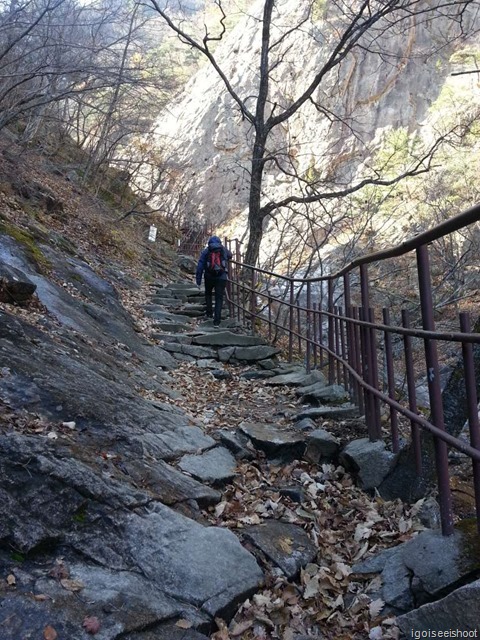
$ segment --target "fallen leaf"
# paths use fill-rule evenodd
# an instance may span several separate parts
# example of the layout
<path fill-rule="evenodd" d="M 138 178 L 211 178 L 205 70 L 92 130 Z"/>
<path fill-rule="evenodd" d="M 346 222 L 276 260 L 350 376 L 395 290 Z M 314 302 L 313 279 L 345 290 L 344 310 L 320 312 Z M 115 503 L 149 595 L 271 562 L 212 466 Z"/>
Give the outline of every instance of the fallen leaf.
<path fill-rule="evenodd" d="M 226 507 L 227 507 L 228 502 L 227 501 L 223 501 L 216 505 L 215 509 L 215 513 L 216 517 L 220 517 L 224 512 Z"/>
<path fill-rule="evenodd" d="M 48 625 L 47 625 L 44 630 L 43 635 L 44 636 L 44 640 L 57 640 L 58 636 L 57 632 L 56 631 L 52 626 Z"/>
<path fill-rule="evenodd" d="M 376 626 L 371 629 L 369 635 L 369 640 L 381 640 L 384 636 L 383 637 L 383 632 L 380 626 Z"/>
<path fill-rule="evenodd" d="M 230 634 L 233 638 L 239 636 L 252 627 L 254 623 L 253 620 L 247 620 L 243 622 L 235 624 L 233 628 L 233 629 L 230 630 Z"/>
<path fill-rule="evenodd" d="M 385 603 L 382 599 L 379 598 L 371 602 L 369 606 L 369 612 L 372 619 L 376 618 L 384 607 Z"/>
<path fill-rule="evenodd" d="M 80 581 L 79 580 L 67 579 L 61 579 L 60 582 L 63 588 L 69 591 L 76 592 L 81 590 L 84 588 L 84 584 Z"/>
<path fill-rule="evenodd" d="M 399 521 L 398 526 L 400 533 L 405 533 L 411 529 L 413 523 L 411 519 L 406 519 L 402 517 L 401 517 Z"/>
<path fill-rule="evenodd" d="M 293 539 L 289 537 L 281 537 L 278 541 L 278 545 L 283 552 L 287 554 L 291 555 L 293 551 L 292 547 L 293 541 Z"/>
<path fill-rule="evenodd" d="M 366 525 L 368 524 L 360 523 L 356 526 L 354 537 L 355 542 L 359 542 L 363 539 L 368 538 L 370 537 L 372 533 L 371 528 Z"/>
<path fill-rule="evenodd" d="M 57 580 L 60 580 L 69 577 L 69 571 L 65 565 L 61 560 L 57 560 L 56 563 L 50 571 L 49 576 Z"/>
<path fill-rule="evenodd" d="M 303 598 L 307 600 L 317 595 L 320 591 L 319 580 L 318 575 L 307 582 L 303 595 Z"/>
<path fill-rule="evenodd" d="M 93 616 L 91 617 L 86 617 L 84 620 L 82 625 L 86 632 L 93 635 L 97 633 L 100 629 L 101 628 L 101 624 L 97 617 Z"/>
<path fill-rule="evenodd" d="M 6 580 L 8 585 L 11 586 L 15 586 L 16 584 L 16 579 L 14 575 L 13 574 L 9 574 Z"/>
<path fill-rule="evenodd" d="M 270 596 L 265 595 L 261 594 L 256 594 L 253 596 L 253 600 L 256 605 L 260 607 L 263 606 L 268 606 L 270 605 L 272 601 Z"/>
<path fill-rule="evenodd" d="M 175 626 L 180 628 L 183 629 L 190 629 L 193 625 L 194 624 L 190 621 L 183 619 L 179 619 L 175 624 Z"/>

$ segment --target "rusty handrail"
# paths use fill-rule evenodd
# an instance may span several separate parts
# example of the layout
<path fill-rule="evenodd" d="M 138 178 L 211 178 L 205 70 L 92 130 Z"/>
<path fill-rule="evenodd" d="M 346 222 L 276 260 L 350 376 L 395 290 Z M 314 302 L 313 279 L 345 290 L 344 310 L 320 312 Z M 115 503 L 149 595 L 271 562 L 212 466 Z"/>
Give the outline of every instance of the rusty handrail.
<path fill-rule="evenodd" d="M 453 532 L 453 522 L 449 478 L 447 445 L 464 453 L 472 459 L 476 505 L 480 511 L 480 428 L 476 406 L 479 381 L 475 380 L 473 345 L 480 344 L 480 334 L 471 330 L 468 314 L 461 314 L 460 331 L 437 331 L 435 327 L 433 292 L 428 247 L 430 243 L 480 220 L 480 203 L 464 212 L 394 247 L 357 258 L 335 273 L 311 278 L 301 278 L 281 274 L 242 263 L 238 241 L 225 241 L 235 254 L 230 267 L 228 295 L 232 315 L 245 322 L 248 318 L 254 331 L 257 323 L 267 323 L 269 335 L 285 335 L 288 339 L 288 356 L 291 361 L 295 350 L 305 359 L 307 371 L 313 366 L 327 367 L 329 383 L 343 383 L 365 415 L 369 439 L 374 440 L 382 438 L 380 402 L 389 407 L 393 450 L 399 451 L 399 440 L 397 414 L 402 415 L 411 422 L 412 443 L 418 474 L 422 465 L 420 428 L 430 433 L 434 440 L 442 529 L 445 536 Z M 402 310 L 402 325 L 390 323 L 389 309 L 383 309 L 383 322 L 377 322 L 370 301 L 372 287 L 367 266 L 404 255 L 415 251 L 422 327 L 411 327 L 407 310 Z M 447 432 L 444 422 L 437 347 L 438 342 L 462 344 L 464 363 L 471 445 L 467 444 Z M 425 372 L 427 376 L 431 415 L 429 420 L 418 413 L 416 396 L 413 338 L 423 340 Z M 406 406 L 395 397 L 395 379 L 393 350 L 391 335 L 396 335 L 404 344 L 403 361 L 407 383 Z M 351 299 L 350 275 L 357 270 L 358 278 L 355 282 L 360 288 L 360 307 L 353 306 Z M 262 290 L 256 286 L 264 278 L 272 279 L 281 292 L 279 297 L 267 288 Z M 328 292 L 321 288 L 321 304 L 313 300 L 311 285 L 315 283 L 328 283 Z M 382 340 L 385 362 L 379 361 L 378 349 Z M 379 381 L 388 377 L 388 389 L 383 393 Z M 301 304 L 295 292 L 297 286 L 297 295 L 306 295 L 306 303 Z M 334 285 L 339 287 L 335 294 L 341 302 L 334 304 Z M 257 304 L 260 299 L 263 309 L 258 311 Z M 476 518 L 480 533 L 480 517 Z"/>
<path fill-rule="evenodd" d="M 429 244 L 434 241 L 480 220 L 480 203 L 458 215 L 441 223 L 433 228 L 421 233 L 406 241 L 392 248 L 372 253 L 362 257 L 356 258 L 340 270 L 332 274 L 310 278 L 299 278 L 277 274 L 245 263 L 241 263 L 243 268 L 250 269 L 254 269 L 258 272 L 284 279 L 293 282 L 312 283 L 326 281 L 333 279 L 337 279 L 349 272 L 358 267 L 387 259 L 404 255 L 421 246 Z"/>

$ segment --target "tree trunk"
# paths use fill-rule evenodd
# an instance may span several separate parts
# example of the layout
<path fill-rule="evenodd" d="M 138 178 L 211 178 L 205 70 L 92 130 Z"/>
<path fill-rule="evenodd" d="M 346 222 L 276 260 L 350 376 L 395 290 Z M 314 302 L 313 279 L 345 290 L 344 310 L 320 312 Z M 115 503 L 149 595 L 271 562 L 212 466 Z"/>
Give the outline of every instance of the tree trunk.
<path fill-rule="evenodd" d="M 248 217 L 249 237 L 246 252 L 244 258 L 245 263 L 249 265 L 255 266 L 258 260 L 261 242 L 263 234 L 263 221 L 266 215 L 261 206 L 261 196 L 264 167 L 264 160 L 266 140 L 267 136 L 264 127 L 257 126 L 257 131 L 255 139 L 252 157 L 250 186 L 249 193 L 249 212 Z"/>

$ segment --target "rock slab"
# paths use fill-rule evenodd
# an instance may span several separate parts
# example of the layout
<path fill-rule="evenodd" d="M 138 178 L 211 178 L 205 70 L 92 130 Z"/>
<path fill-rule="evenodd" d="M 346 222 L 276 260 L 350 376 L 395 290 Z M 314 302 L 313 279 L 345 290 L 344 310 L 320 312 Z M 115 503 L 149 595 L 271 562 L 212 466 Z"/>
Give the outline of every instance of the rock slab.
<path fill-rule="evenodd" d="M 259 549 L 276 565 L 283 571 L 288 578 L 292 578 L 307 564 L 315 558 L 317 550 L 304 530 L 299 526 L 275 520 L 268 520 L 262 524 L 245 529 L 244 537 Z"/>
<path fill-rule="evenodd" d="M 202 482 L 210 483 L 215 486 L 221 486 L 234 479 L 236 468 L 236 461 L 232 454 L 224 447 L 216 447 L 200 455 L 189 455 L 182 457 L 179 463 L 180 468 Z"/>

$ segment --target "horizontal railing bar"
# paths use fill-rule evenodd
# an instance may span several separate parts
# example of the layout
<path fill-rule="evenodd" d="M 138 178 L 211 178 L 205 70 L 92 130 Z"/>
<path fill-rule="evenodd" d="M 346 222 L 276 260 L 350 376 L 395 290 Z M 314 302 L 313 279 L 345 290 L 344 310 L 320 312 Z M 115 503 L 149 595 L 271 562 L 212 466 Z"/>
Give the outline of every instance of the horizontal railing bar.
<path fill-rule="evenodd" d="M 283 279 L 289 282 L 321 282 L 339 278 L 357 267 L 374 262 L 404 255 L 409 252 L 451 233 L 480 220 L 480 203 L 473 207 L 447 220 L 433 228 L 419 234 L 395 247 L 370 254 L 361 258 L 357 258 L 338 271 L 330 275 L 313 278 L 297 278 L 288 276 L 284 276 L 249 265 L 241 263 L 242 267 L 248 269 L 254 269 L 258 272 L 273 276 Z"/>
<path fill-rule="evenodd" d="M 367 390 L 403 415 L 426 429 L 433 435 L 439 438 L 457 450 L 480 462 L 480 451 L 435 426 L 422 416 L 413 412 L 374 387 L 365 382 L 361 376 L 350 366 L 348 362 L 332 351 L 325 345 L 308 338 L 277 323 L 272 321 L 273 325 L 284 330 L 288 333 L 292 333 L 296 338 L 300 337 L 305 341 L 331 355 L 346 368 L 349 372 L 359 383 L 361 387 Z M 254 317 L 262 320 L 262 316 L 255 314 L 249 314 Z M 364 324 L 367 326 L 380 326 L 360 322 L 357 324 Z M 430 332 L 422 332 L 426 334 Z"/>
<path fill-rule="evenodd" d="M 440 429 L 418 414 L 416 414 L 393 399 L 383 393 L 374 387 L 365 382 L 361 376 L 344 360 L 333 352 L 326 346 L 319 343 L 314 343 L 319 347 L 336 358 L 352 375 L 360 384 L 364 388 L 406 417 L 424 427 L 433 435 L 438 437 L 451 446 L 477 461 L 480 461 L 480 450 L 479 450 L 456 438 L 447 432 Z"/>
<path fill-rule="evenodd" d="M 434 339 L 439 341 L 462 342 L 480 344 L 480 333 L 471 333 L 432 331 L 410 328 L 408 329 L 400 326 L 392 325 L 387 325 L 376 323 L 372 323 L 352 318 L 348 316 L 332 313 L 327 310 L 314 311 L 328 317 L 334 317 L 359 326 L 368 327 L 381 331 L 425 339 L 425 338 Z M 308 307 L 296 304 L 292 305 L 288 302 L 277 298 L 273 298 L 276 303 L 285 307 L 306 312 L 309 311 Z M 232 281 L 243 290 L 263 297 L 272 299 L 268 294 L 256 291 L 247 285 Z M 255 317 L 262 319 L 261 315 L 255 314 Z"/>

